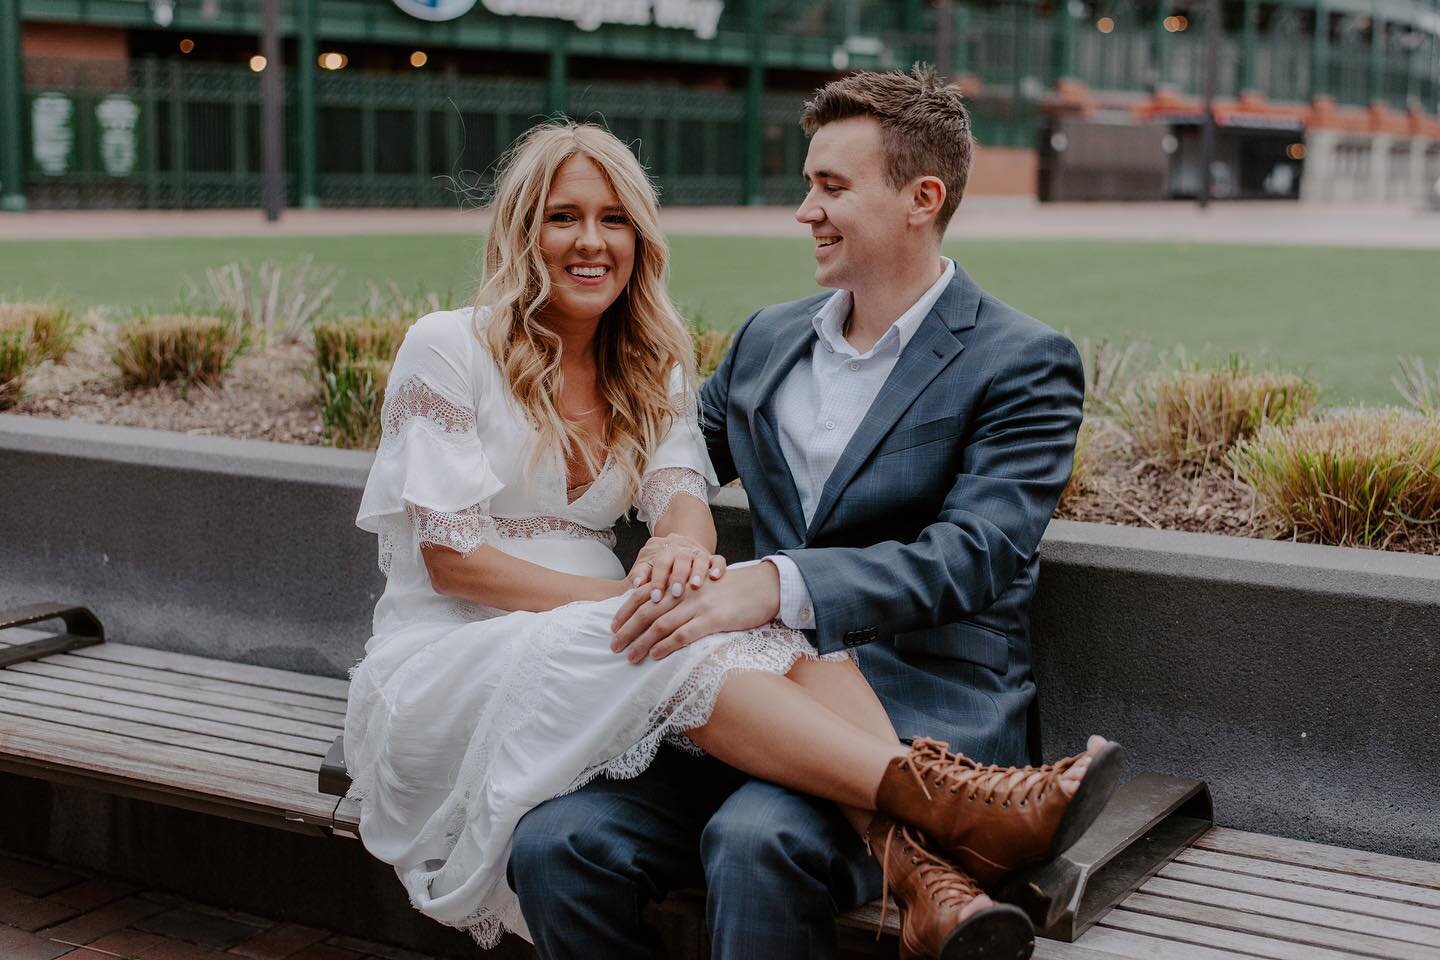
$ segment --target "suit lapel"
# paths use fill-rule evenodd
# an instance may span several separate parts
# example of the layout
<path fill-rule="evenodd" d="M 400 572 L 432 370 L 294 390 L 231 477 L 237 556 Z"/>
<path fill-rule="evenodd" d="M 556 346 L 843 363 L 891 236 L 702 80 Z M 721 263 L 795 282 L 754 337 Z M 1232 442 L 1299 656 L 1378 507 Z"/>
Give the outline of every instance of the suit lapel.
<path fill-rule="evenodd" d="M 807 544 L 815 537 L 833 509 L 841 493 L 878 445 L 931 382 L 963 350 L 964 344 L 956 334 L 973 326 L 979 302 L 979 290 L 957 264 L 954 278 L 906 346 L 826 482 L 805 537 Z"/>
<path fill-rule="evenodd" d="M 817 337 L 809 315 L 795 319 L 778 334 L 756 385 L 755 402 L 751 416 L 751 435 L 755 438 L 756 452 L 764 476 L 782 507 L 798 541 L 805 529 L 804 516 L 793 474 L 781 448 L 773 410 L 775 393 L 784 379 L 803 355 L 814 347 Z"/>

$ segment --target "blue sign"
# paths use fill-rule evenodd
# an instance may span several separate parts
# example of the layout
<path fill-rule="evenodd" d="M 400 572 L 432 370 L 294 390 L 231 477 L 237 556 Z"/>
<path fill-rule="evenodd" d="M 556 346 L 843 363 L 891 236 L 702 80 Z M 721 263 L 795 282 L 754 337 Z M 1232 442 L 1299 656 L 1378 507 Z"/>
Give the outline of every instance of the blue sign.
<path fill-rule="evenodd" d="M 394 0 L 397 6 L 404 12 L 416 18 L 431 21 L 447 21 L 460 17 L 474 7 L 476 0 Z"/>

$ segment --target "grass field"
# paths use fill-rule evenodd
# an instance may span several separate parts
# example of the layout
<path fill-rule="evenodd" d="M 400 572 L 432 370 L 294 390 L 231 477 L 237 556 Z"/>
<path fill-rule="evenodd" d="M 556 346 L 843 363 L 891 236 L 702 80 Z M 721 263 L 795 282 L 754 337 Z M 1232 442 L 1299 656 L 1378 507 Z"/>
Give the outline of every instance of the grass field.
<path fill-rule="evenodd" d="M 1397 398 L 1390 381 L 1398 354 L 1420 354 L 1432 364 L 1440 360 L 1440 257 L 1430 251 L 1023 240 L 950 242 L 946 247 L 988 291 L 1075 337 L 1147 340 L 1157 351 L 1183 344 L 1189 353 L 1220 359 L 1233 352 L 1307 373 L 1323 386 L 1328 403 L 1389 402 Z M 480 238 L 388 235 L 380 236 L 0 242 L 0 297 L 60 296 L 79 306 L 104 305 L 123 310 L 174 306 L 188 276 L 202 279 L 204 269 L 236 260 L 291 262 L 305 253 L 344 269 L 335 307 L 350 311 L 364 298 L 366 281 L 396 280 L 403 290 L 451 291 L 457 304 L 470 295 L 478 272 Z M 673 238 L 673 293 L 689 315 L 713 327 L 734 327 L 758 306 L 814 292 L 811 247 L 805 239 L 678 236 Z"/>

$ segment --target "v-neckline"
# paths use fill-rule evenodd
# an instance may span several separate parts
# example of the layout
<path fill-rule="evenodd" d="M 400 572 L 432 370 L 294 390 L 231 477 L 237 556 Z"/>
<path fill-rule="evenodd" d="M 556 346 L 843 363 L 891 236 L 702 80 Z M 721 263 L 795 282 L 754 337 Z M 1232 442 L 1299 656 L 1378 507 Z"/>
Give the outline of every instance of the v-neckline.
<path fill-rule="evenodd" d="M 610 468 L 611 458 L 607 452 L 605 459 L 591 480 L 574 499 L 570 499 L 570 489 L 568 485 L 568 469 L 564 461 L 563 455 L 559 457 L 561 477 L 561 491 L 568 508 L 573 508 L 587 497 L 595 488 Z"/>

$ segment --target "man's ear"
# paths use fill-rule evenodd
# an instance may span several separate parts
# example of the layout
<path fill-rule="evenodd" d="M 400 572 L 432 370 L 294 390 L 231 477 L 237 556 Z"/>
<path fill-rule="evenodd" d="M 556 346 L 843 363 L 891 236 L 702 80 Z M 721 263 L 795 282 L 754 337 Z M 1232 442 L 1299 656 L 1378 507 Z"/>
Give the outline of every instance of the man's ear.
<path fill-rule="evenodd" d="M 933 176 L 923 176 L 913 181 L 910 189 L 911 203 L 908 216 L 910 224 L 917 226 L 928 223 L 933 223 L 938 216 L 947 194 L 945 184 L 940 178 Z"/>

